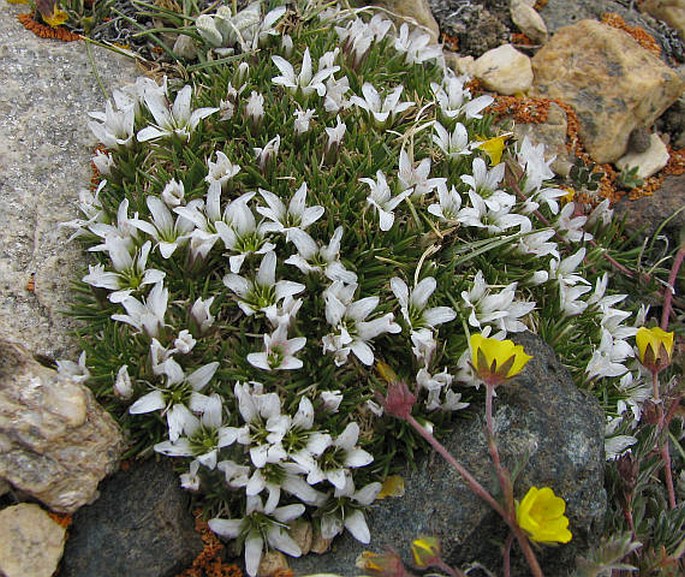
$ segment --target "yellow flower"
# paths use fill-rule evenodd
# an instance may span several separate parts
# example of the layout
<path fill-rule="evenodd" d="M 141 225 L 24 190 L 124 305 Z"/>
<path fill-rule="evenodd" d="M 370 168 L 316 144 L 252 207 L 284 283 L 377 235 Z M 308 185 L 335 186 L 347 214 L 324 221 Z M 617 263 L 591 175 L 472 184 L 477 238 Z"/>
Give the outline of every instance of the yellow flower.
<path fill-rule="evenodd" d="M 525 352 L 523 347 L 515 344 L 510 340 L 499 340 L 492 338 L 484 337 L 480 334 L 473 334 L 470 339 L 470 343 L 473 367 L 480 378 L 488 385 L 497 385 L 520 373 L 525 366 L 532 357 Z"/>
<path fill-rule="evenodd" d="M 492 166 L 494 166 L 500 163 L 502 155 L 506 142 L 513 133 L 509 132 L 499 136 L 483 141 L 476 147 L 484 151 L 489 158 Z"/>
<path fill-rule="evenodd" d="M 440 545 L 437 538 L 428 536 L 423 536 L 413 541 L 412 540 L 411 549 L 415 565 L 420 568 L 424 568 L 432 566 L 440 557 Z"/>
<path fill-rule="evenodd" d="M 637 330 L 636 340 L 640 362 L 652 372 L 658 372 L 670 364 L 674 345 L 674 333 L 665 331 L 658 327 L 648 328 L 642 327 Z"/>
<path fill-rule="evenodd" d="M 518 524 L 529 536 L 531 540 L 541 543 L 568 543 L 572 538 L 572 534 L 568 528 L 569 520 L 564 514 L 566 506 L 564 499 L 555 495 L 552 489 L 548 487 L 539 488 L 532 486 L 521 502 L 516 501 L 516 519 Z"/>
<path fill-rule="evenodd" d="M 56 2 L 41 2 L 38 6 L 42 18 L 44 22 L 53 28 L 55 28 L 65 23 L 69 19 L 68 13 L 60 8 Z"/>

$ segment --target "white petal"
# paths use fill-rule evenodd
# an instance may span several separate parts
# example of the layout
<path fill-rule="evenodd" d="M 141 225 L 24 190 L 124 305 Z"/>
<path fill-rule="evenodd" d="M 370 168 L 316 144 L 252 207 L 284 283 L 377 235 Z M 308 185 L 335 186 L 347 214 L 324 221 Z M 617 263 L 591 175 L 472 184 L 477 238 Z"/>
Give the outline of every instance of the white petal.
<path fill-rule="evenodd" d="M 344 524 L 346 529 L 360 542 L 367 545 L 370 541 L 370 533 L 365 519 L 363 513 L 359 510 L 354 510 L 351 514 L 346 514 Z"/>
<path fill-rule="evenodd" d="M 129 408 L 129 414 L 142 414 L 163 409 L 166 405 L 166 403 L 162 391 L 156 390 L 143 396 L 133 403 Z"/>
<path fill-rule="evenodd" d="M 208 521 L 209 528 L 215 533 L 228 539 L 236 539 L 240 534 L 243 523 L 243 519 L 229 519 L 213 518 Z"/>

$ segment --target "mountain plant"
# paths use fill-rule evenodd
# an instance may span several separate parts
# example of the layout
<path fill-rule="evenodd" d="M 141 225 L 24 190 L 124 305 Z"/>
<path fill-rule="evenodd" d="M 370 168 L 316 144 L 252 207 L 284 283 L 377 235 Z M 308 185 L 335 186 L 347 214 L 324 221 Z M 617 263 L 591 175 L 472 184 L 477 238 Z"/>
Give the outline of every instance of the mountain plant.
<path fill-rule="evenodd" d="M 214 532 L 243 543 L 248 574 L 256 574 L 264 550 L 272 547 L 295 557 L 302 552 L 288 531 L 292 520 L 307 519 L 326 540 L 346 531 L 365 544 L 371 539 L 363 511 L 378 497 L 383 481 L 424 444 L 404 421 L 390 418 L 376 395 L 389 387 L 375 369 L 381 360 L 412 388 L 411 420 L 437 437 L 477 398 L 489 364 L 478 366 L 496 346 L 482 345 L 529 329 L 553 346 L 580 386 L 596 393 L 607 414 L 607 455 L 615 459 L 638 440 L 631 433 L 652 386 L 639 366 L 632 340 L 646 317 L 623 308 L 626 296 L 608 287 L 619 235 L 606 200 L 587 212 L 556 185 L 543 149 L 527 140 L 508 143 L 493 132 L 487 110 L 493 97 L 473 94 L 467 80 L 447 67 L 441 49 L 421 30 L 391 21 L 383 12 L 304 2 L 295 7 L 252 5 L 259 17 L 240 17 L 229 6 L 197 20 L 195 37 L 203 41 L 204 60 L 183 78 L 147 77 L 114 91 L 103 112 L 93 112 L 90 126 L 101 144 L 93 160 L 96 184 L 80 196 L 81 217 L 68 223 L 93 259 L 80 283 L 76 315 L 85 321 L 81 333 L 89 384 L 129 433 L 130 455 L 162 454 L 177 462 L 183 487 L 200 495 Z M 523 508 L 506 512 L 510 523 L 531 526 L 538 493 L 515 487 Z M 539 502 L 559 504 L 551 489 L 541 488 Z M 567 542 L 571 533 L 560 525 L 551 532 Z M 508 358 L 498 358 L 497 367 L 507 373 Z"/>

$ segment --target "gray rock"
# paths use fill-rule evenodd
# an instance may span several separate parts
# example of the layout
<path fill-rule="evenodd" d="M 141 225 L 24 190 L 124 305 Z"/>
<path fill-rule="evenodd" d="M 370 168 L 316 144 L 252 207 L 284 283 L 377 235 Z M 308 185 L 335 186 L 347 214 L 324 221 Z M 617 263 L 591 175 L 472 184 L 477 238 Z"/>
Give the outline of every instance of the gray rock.
<path fill-rule="evenodd" d="M 76 323 L 63 314 L 72 300 L 70 284 L 85 267 L 81 251 L 76 243 L 66 243 L 69 232 L 58 227 L 59 223 L 78 217 L 76 203 L 80 189 L 87 188 L 90 180 L 89 161 L 96 141 L 87 126 L 88 111 L 104 110 L 104 96 L 100 90 L 94 69 L 108 90 L 135 77 L 135 67 L 132 62 L 103 49 L 87 46 L 82 42 L 63 43 L 39 38 L 23 28 L 14 16 L 28 8 L 4 3 L 0 8 L 0 76 L 2 83 L 0 94 L 0 214 L 4 216 L 0 234 L 0 332 L 23 344 L 33 352 L 53 358 L 72 358 L 78 355 L 74 338 L 70 334 Z M 35 272 L 35 293 L 25 288 Z M 87 53 L 92 50 L 92 63 Z"/>
<path fill-rule="evenodd" d="M 62 555 L 66 534 L 65 529 L 50 518 L 48 514 L 36 504 L 22 503 L 0 510 L 0 573 L 5 577 L 52 577 Z"/>
<path fill-rule="evenodd" d="M 511 470 L 523 465 L 515 485 L 515 496 L 520 499 L 530 486 L 549 486 L 566 501 L 573 539 L 569 545 L 540 549 L 539 558 L 545 574 L 559 577 L 571 572 L 577 554 L 587 548 L 601 532 L 607 497 L 603 488 L 604 453 L 604 415 L 596 400 L 578 390 L 550 347 L 531 334 L 515 338 L 533 357 L 523 373 L 511 383 L 500 388 L 495 403 L 495 419 L 500 451 L 506 465 Z M 406 561 L 410 559 L 409 543 L 421 534 L 435 535 L 441 540 L 445 560 L 456 565 L 478 560 L 497 573 L 501 571 L 500 544 L 507 535 L 504 525 L 488 506 L 472 495 L 451 468 L 437 455 L 432 454 L 418 460 L 415 472 L 406 474 L 406 497 L 382 501 L 368 514 L 372 543 L 364 547 L 348 535 L 333 543 L 332 551 L 321 556 L 312 555 L 290 561 L 295 573 L 334 572 L 347 576 L 358 575 L 354 560 L 365 548 L 379 552 L 388 547 L 398 550 Z M 483 420 L 478 418 L 460 423 L 445 444 L 455 457 L 471 471 L 479 481 L 494 490 L 496 486 L 483 432 Z M 512 575 L 524 575 L 528 572 L 517 555 Z"/>
<path fill-rule="evenodd" d="M 194 519 L 190 511 L 189 494 L 181 489 L 178 478 L 169 461 L 157 462 L 153 459 L 135 465 L 128 471 L 120 471 L 104 482 L 101 488 L 101 497 L 93 505 L 81 508 L 74 516 L 69 539 L 65 548 L 60 577 L 172 577 L 187 567 L 203 548 L 199 534 L 194 531 Z"/>
<path fill-rule="evenodd" d="M 614 206 L 615 216 L 618 220 L 625 219 L 625 229 L 639 235 L 637 242 L 641 242 L 642 238 L 648 238 L 655 234 L 663 225 L 663 231 L 669 238 L 669 251 L 678 246 L 682 242 L 685 229 L 685 175 L 667 176 L 659 189 L 654 192 L 652 196 L 645 197 L 635 200 L 630 200 L 625 197 Z"/>
<path fill-rule="evenodd" d="M 110 415 L 96 402 L 92 392 L 82 384 L 41 365 L 20 345 L 0 340 L 0 479 L 6 480 L 15 488 L 39 500 L 55 511 L 70 513 L 97 498 L 97 484 L 117 466 L 123 443 L 119 428 Z"/>

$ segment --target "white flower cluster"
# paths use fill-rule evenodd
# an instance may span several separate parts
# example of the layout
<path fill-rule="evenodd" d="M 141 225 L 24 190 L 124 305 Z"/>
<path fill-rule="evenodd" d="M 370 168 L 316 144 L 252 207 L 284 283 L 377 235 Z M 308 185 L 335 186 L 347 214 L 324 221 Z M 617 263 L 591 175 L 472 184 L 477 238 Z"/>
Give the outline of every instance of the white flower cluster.
<path fill-rule="evenodd" d="M 607 276 L 600 278 L 594 291 L 582 274 L 589 224 L 611 218 L 606 203 L 588 217 L 577 213 L 574 203 L 559 204 L 566 191 L 546 185 L 553 176 L 542 149 L 524 139 L 509 158 L 523 174 L 518 195 L 505 177 L 505 163 L 489 165 L 474 127 L 493 98 L 472 96 L 464 79 L 445 68 L 440 47 L 430 45 L 427 36 L 402 25 L 394 36 L 392 22 L 377 15 L 368 20 L 331 10 L 321 15 L 336 24 L 326 43 L 303 47 L 297 57 L 292 37 L 277 38 L 273 26 L 286 10 L 270 13 L 260 22 L 252 4 L 247 14 L 222 10 L 195 23 L 211 47 L 250 50 L 268 36 L 277 51 L 258 66 L 240 63 L 216 106 L 192 108 L 193 87 L 183 86 L 172 101 L 166 79 L 161 85 L 147 79 L 115 92 L 104 113 L 94 113 L 90 126 L 104 148 L 92 159 L 103 179 L 95 192 L 81 194 L 82 218 L 68 223 L 99 258 L 82 281 L 104 294 L 109 318 L 139 352 L 115 369 L 114 391 L 133 415 L 156 413 L 166 418 L 166 438 L 153 446 L 158 453 L 188 460 L 182 486 L 197 491 L 219 475 L 223 489 L 237 496 L 232 518 L 212 518 L 209 527 L 222 536 L 244 540 L 248 574 L 255 575 L 265 546 L 297 556 L 301 550 L 288 533 L 288 524 L 309 511 L 319 520 L 322 537 L 331 539 L 345 529 L 365 544 L 371 539 L 362 510 L 373 502 L 382 486 L 363 471 L 375 458 L 360 445 L 359 412 L 383 413 L 368 395 L 357 412 L 340 419 L 348 391 L 318 385 L 320 370 L 367 380 L 376 359 L 397 355 L 415 383 L 426 413 L 466 408 L 458 387 L 473 381 L 464 348 L 449 358 L 450 337 L 465 328 L 501 337 L 535 327 L 530 315 L 547 313 L 560 322 L 587 316 L 601 331 L 579 346 L 593 348 L 586 379 L 620 378 L 630 411 L 638 410 L 639 401 L 628 381 L 634 326 L 624 325 L 630 315 L 615 307 L 625 297 L 607 295 Z M 420 102 L 393 76 L 361 81 L 356 72 L 372 57 L 374 45 L 391 50 L 405 69 L 432 65 L 434 79 Z M 527 259 L 524 272 L 511 282 L 488 281 L 491 271 L 466 266 L 447 275 L 444 254 L 464 264 L 460 244 L 476 255 L 495 250 L 499 259 Z M 127 178 L 127 154 L 144 149 L 149 181 L 130 183 L 137 196 L 112 202 L 110 189 Z M 392 251 L 406 230 L 419 230 L 413 238 L 432 239 L 413 262 L 402 264 Z M 347 156 L 355 158 L 360 170 L 335 191 L 320 173 Z M 378 246 L 385 246 L 383 282 L 371 284 L 369 265 Z M 386 137 L 381 162 L 372 162 L 368 141 Z M 202 157 L 192 170 L 169 170 L 169 163 L 190 164 L 195 153 Z M 196 133 L 224 136 L 219 146 L 196 139 Z M 302 375 L 304 388 L 291 391 L 292 375 Z"/>

